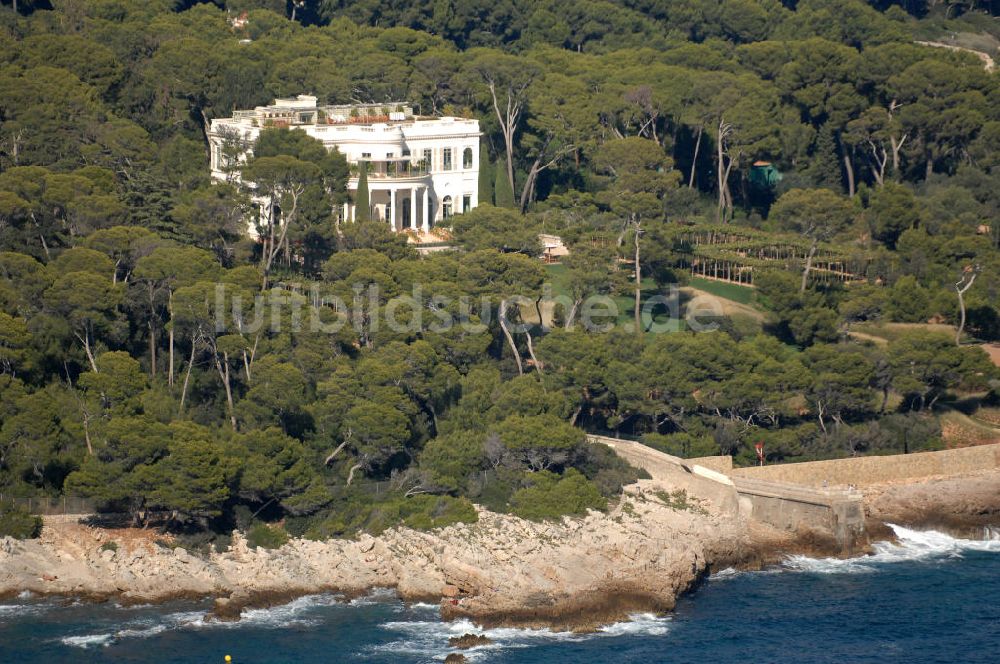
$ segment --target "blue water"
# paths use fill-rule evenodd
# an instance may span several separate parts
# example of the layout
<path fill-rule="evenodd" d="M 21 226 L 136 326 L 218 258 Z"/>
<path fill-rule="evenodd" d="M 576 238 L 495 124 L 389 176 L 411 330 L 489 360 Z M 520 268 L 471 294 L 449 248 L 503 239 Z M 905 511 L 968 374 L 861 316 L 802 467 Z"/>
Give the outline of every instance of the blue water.
<path fill-rule="evenodd" d="M 523 663 L 634 662 L 1000 662 L 1000 541 L 960 541 L 941 534 L 899 530 L 899 545 L 881 544 L 873 557 L 848 561 L 793 558 L 780 567 L 760 572 L 722 572 L 682 601 L 671 616 L 636 615 L 631 622 L 612 625 L 599 634 L 584 635 L 508 629 L 487 630 L 495 644 L 467 652 L 470 661 Z M 74 604 L 28 598 L 0 603 L 0 663 L 127 662 L 162 663 L 219 662 L 229 653 L 237 664 L 296 662 L 440 662 L 448 652 L 447 637 L 477 631 L 470 623 L 441 623 L 434 606 L 402 604 L 386 593 L 350 602 L 326 595 L 301 598 L 286 606 L 249 612 L 240 624 L 203 624 L 204 603 L 177 603 L 152 607 Z"/>

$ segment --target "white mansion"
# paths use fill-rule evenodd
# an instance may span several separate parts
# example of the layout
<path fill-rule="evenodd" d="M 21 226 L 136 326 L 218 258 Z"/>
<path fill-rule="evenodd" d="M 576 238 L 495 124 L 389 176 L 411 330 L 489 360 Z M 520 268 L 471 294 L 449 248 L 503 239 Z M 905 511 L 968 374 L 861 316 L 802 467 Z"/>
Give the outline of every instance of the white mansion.
<path fill-rule="evenodd" d="M 478 121 L 453 117 L 423 117 L 414 115 L 412 107 L 399 103 L 332 106 L 319 106 L 315 96 L 300 95 L 294 99 L 276 99 L 274 104 L 245 111 L 234 111 L 233 117 L 212 120 L 210 130 L 212 177 L 221 180 L 227 179 L 223 146 L 225 141 L 236 137 L 246 149 L 241 159 L 245 159 L 263 128 L 288 127 L 301 130 L 321 141 L 329 149 L 336 147 L 352 166 L 348 187 L 353 201 L 356 196 L 360 163 L 366 162 L 371 218 L 388 221 L 394 230 L 417 229 L 428 232 L 433 225 L 455 214 L 468 211 L 478 205 L 479 144 L 480 132 Z M 349 202 L 339 212 L 344 220 L 355 219 L 355 205 Z"/>

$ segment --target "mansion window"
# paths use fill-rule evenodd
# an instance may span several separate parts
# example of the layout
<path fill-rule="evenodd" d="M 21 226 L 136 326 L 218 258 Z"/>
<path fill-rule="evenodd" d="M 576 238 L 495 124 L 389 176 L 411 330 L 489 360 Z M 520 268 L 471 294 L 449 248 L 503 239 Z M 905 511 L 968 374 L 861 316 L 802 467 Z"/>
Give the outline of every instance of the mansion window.
<path fill-rule="evenodd" d="M 465 194 L 462 198 L 462 212 L 465 213 L 469 212 L 471 209 L 471 195 Z"/>
<path fill-rule="evenodd" d="M 463 150 L 463 169 L 467 170 L 472 168 L 473 164 L 473 155 L 472 148 L 468 147 Z"/>
<path fill-rule="evenodd" d="M 371 159 L 371 155 L 372 156 L 370 152 L 362 152 L 361 157 L 363 159 Z"/>
<path fill-rule="evenodd" d="M 453 204 L 451 196 L 445 196 L 442 202 L 442 215 L 444 219 L 450 218 L 453 214 Z"/>
<path fill-rule="evenodd" d="M 444 148 L 442 155 L 442 170 L 448 171 L 452 170 L 452 148 Z"/>
<path fill-rule="evenodd" d="M 433 170 L 432 165 L 432 154 L 433 154 L 431 149 L 424 149 L 422 155 L 423 153 L 423 159 L 425 166 L 428 170 Z"/>

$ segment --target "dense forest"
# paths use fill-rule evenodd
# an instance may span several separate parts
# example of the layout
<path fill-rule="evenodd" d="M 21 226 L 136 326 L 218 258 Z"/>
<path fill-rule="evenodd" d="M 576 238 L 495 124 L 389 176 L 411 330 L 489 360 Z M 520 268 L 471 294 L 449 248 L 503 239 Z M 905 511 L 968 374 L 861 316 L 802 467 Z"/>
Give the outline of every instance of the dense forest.
<path fill-rule="evenodd" d="M 998 372 L 978 344 L 1000 339 L 1000 84 L 991 62 L 1000 40 L 991 2 L 819 0 L 491 0 L 343 1 L 5 0 L 0 7 L 0 493 L 7 499 L 81 497 L 133 523 L 157 523 L 204 542 L 234 528 L 255 529 L 262 543 L 293 535 L 327 537 L 404 522 L 419 528 L 476 518 L 472 503 L 537 519 L 600 509 L 639 473 L 584 437 L 587 431 L 630 436 L 677 455 L 733 454 L 741 464 L 754 463 L 753 443 L 763 442 L 769 462 L 941 448 L 943 413 L 995 409 Z M 209 181 L 208 120 L 298 93 L 316 94 L 322 103 L 411 102 L 423 113 L 476 117 L 483 127 L 480 209 L 452 218 L 453 249 L 423 256 L 382 223 L 334 220 L 346 192 L 347 163 L 299 131 L 265 130 L 240 175 L 266 189 L 288 210 L 278 244 L 251 240 L 246 225 L 262 225 L 244 185 Z M 742 307 L 692 318 L 686 314 L 694 286 Z M 539 233 L 560 235 L 571 252 L 557 266 L 543 263 Z M 594 295 L 619 304 L 621 312 L 583 313 Z M 410 316 L 405 325 L 378 325 L 386 315 Z M 396 311 L 397 296 L 410 296 L 408 314 Z M 679 311 L 669 333 L 657 325 Z M 542 311 L 553 292 L 562 302 Z"/>

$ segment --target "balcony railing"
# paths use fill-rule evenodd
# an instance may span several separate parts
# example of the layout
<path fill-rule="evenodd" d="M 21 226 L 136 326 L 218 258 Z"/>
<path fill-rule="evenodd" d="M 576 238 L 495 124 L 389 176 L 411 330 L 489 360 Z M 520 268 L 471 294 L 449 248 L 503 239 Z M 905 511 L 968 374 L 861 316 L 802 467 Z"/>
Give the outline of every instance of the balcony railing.
<path fill-rule="evenodd" d="M 424 160 L 413 161 L 408 157 L 396 159 L 374 160 L 363 160 L 357 165 L 351 165 L 351 174 L 354 178 L 360 174 L 360 163 L 367 164 L 367 175 L 369 179 L 384 179 L 421 177 L 429 174 L 429 168 Z"/>

